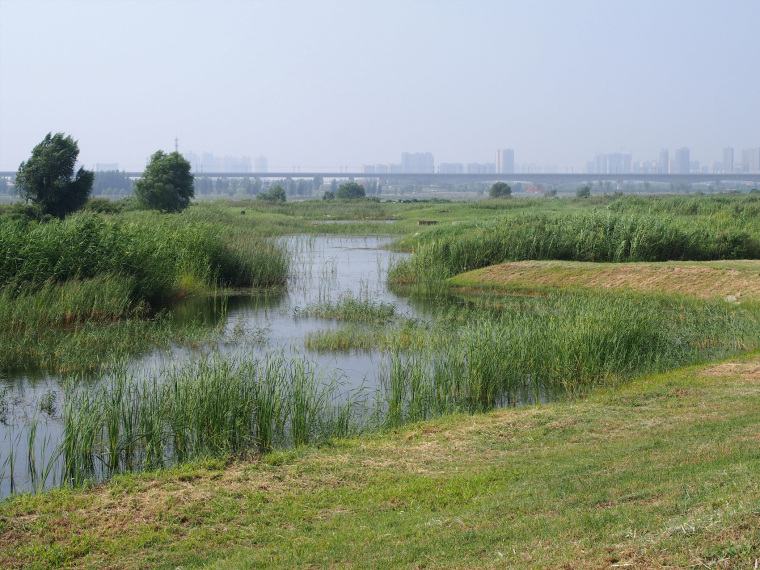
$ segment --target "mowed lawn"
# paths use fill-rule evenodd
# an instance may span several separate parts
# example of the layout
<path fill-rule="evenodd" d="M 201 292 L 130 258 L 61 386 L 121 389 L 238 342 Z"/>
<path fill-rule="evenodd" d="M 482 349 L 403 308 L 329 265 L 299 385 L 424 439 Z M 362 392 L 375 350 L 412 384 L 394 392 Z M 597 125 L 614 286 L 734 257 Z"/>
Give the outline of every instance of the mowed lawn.
<path fill-rule="evenodd" d="M 456 416 L 411 426 L 389 433 L 358 437 L 320 449 L 308 448 L 223 463 L 211 460 L 161 472 L 126 477 L 86 490 L 19 496 L 0 504 L 0 567 L 167 568 L 341 567 L 346 568 L 649 568 L 668 567 L 755 568 L 760 558 L 760 353 L 721 363 L 685 369 L 637 381 L 623 388 L 602 390 L 572 401 L 472 416 Z"/>

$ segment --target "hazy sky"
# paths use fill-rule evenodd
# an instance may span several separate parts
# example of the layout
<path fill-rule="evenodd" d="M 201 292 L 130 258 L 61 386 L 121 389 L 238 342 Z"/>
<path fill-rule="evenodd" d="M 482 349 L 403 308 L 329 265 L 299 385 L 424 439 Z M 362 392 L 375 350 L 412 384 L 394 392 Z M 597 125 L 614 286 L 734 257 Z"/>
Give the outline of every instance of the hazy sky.
<path fill-rule="evenodd" d="M 142 170 L 149 155 L 159 149 L 173 150 L 176 135 L 181 150 L 238 156 L 268 156 L 270 170 L 360 168 L 363 163 L 400 162 L 400 152 L 433 152 L 437 164 L 444 162 L 494 162 L 496 148 L 514 148 L 516 163 L 554 164 L 560 172 L 582 170 L 597 152 L 632 152 L 634 161 L 654 159 L 662 148 L 690 147 L 692 160 L 721 161 L 723 146 L 733 146 L 738 159 L 743 148 L 760 147 L 760 56 L 758 52 L 759 0 L 536 0 L 468 1 L 362 0 L 347 1 L 125 0 L 0 0 L 0 170 L 15 170 L 47 132 L 65 132 L 79 141 L 80 159 L 91 168 L 97 163 L 118 163 L 121 169 Z"/>

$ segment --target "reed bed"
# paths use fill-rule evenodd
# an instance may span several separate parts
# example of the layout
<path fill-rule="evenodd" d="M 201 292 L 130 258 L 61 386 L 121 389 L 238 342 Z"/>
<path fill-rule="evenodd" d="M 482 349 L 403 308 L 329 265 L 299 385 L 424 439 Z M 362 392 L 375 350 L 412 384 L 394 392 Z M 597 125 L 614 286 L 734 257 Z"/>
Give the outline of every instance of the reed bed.
<path fill-rule="evenodd" d="M 218 229 L 177 216 L 161 216 L 155 213 L 131 212 L 117 217 L 85 213 L 43 223 L 31 222 L 24 219 L 7 219 L 0 227 L 0 369 L 37 369 L 59 372 L 85 372 L 97 370 L 105 362 L 146 349 L 153 343 L 160 344 L 204 336 L 197 323 L 181 327 L 160 312 L 184 296 L 229 288 L 269 288 L 283 285 L 290 270 L 290 256 L 284 247 L 273 240 L 253 236 L 232 244 L 225 243 Z"/>
<path fill-rule="evenodd" d="M 251 453 L 265 453 L 277 448 L 321 443 L 333 437 L 344 437 L 359 429 L 354 400 L 340 393 L 337 380 L 326 378 L 307 360 L 271 353 L 261 359 L 213 356 L 183 365 L 177 365 L 165 372 L 130 371 L 124 366 L 110 374 L 96 387 L 80 383 L 66 388 L 62 414 L 64 433 L 60 449 L 65 482 L 77 485 L 89 480 L 107 478 L 118 472 L 152 469 L 205 456 L 226 457 Z"/>
<path fill-rule="evenodd" d="M 369 323 L 384 324 L 393 319 L 396 314 L 396 308 L 393 304 L 362 299 L 349 294 L 341 296 L 338 301 L 325 300 L 300 308 L 294 309 L 293 313 L 295 317 L 314 317 L 359 323 Z"/>
<path fill-rule="evenodd" d="M 49 480 L 52 460 L 62 472 L 58 481 L 75 485 L 110 477 L 115 473 L 158 468 L 204 456 L 227 457 L 326 442 L 333 438 L 362 432 L 382 430 L 455 412 L 474 413 L 502 406 L 538 403 L 556 398 L 581 396 L 598 386 L 613 387 L 641 375 L 719 358 L 760 347 L 760 317 L 755 307 L 637 294 L 566 293 L 543 297 L 482 297 L 466 305 L 447 303 L 432 311 L 429 321 L 398 321 L 392 325 L 350 324 L 345 338 L 361 338 L 355 327 L 366 327 L 369 340 L 385 343 L 386 353 L 375 391 L 345 392 L 336 378 L 325 374 L 306 358 L 272 351 L 260 358 L 214 355 L 166 369 L 132 370 L 120 365 L 98 383 L 70 380 L 60 407 L 64 438 L 52 454 L 36 456 L 32 466 L 39 482 Z M 2 465 L 22 460 L 12 452 Z"/>
<path fill-rule="evenodd" d="M 425 232 L 411 240 L 414 253 L 410 259 L 398 261 L 390 270 L 389 277 L 395 283 L 419 283 L 422 293 L 458 273 L 509 261 L 532 260 L 561 260 L 603 262 L 744 259 L 757 259 L 760 255 L 760 243 L 757 236 L 745 230 L 716 222 L 702 226 L 661 216 L 592 212 L 564 215 L 533 214 L 469 224 Z"/>
<path fill-rule="evenodd" d="M 4 224 L 0 229 L 0 284 L 15 291 L 36 290 L 51 282 L 59 283 L 75 279 L 84 280 L 99 277 L 110 279 L 125 279 L 132 289 L 130 297 L 135 302 L 143 301 L 153 306 L 163 306 L 189 289 L 213 286 L 236 287 L 263 287 L 285 283 L 289 265 L 287 253 L 272 242 L 261 242 L 266 247 L 251 247 L 246 251 L 226 245 L 213 228 L 207 225 L 183 222 L 179 217 L 143 216 L 139 223 L 87 213 L 68 217 L 64 220 L 38 224 L 16 220 Z"/>
<path fill-rule="evenodd" d="M 9 287 L 0 289 L 0 322 L 5 324 L 0 326 L 4 332 L 12 334 L 35 325 L 64 327 L 87 322 L 112 322 L 123 319 L 147 316 L 148 309 L 144 301 L 132 299 L 134 287 L 129 278 L 113 278 L 107 275 L 100 275 L 90 279 L 72 280 L 59 283 L 49 280 L 40 285 L 37 289 L 23 289 L 16 291 Z"/>
<path fill-rule="evenodd" d="M 645 212 L 651 214 L 665 214 L 679 216 L 710 216 L 729 217 L 736 223 L 741 223 L 745 220 L 751 220 L 756 225 L 760 215 L 760 193 L 752 194 L 727 194 L 704 196 L 679 196 L 665 195 L 644 197 L 638 196 L 627 196 L 616 200 L 608 206 L 610 211 L 622 213 Z"/>
<path fill-rule="evenodd" d="M 477 411 L 522 402 L 532 403 L 560 396 L 583 394 L 598 386 L 615 386 L 642 375 L 721 358 L 760 347 L 760 314 L 755 306 L 629 293 L 588 293 L 574 292 L 535 297 L 494 296 L 476 299 L 465 306 L 458 304 L 443 304 L 427 322 L 410 321 L 384 327 L 352 325 L 335 331 L 320 331 L 307 336 L 306 347 L 321 350 L 386 350 L 392 361 L 383 376 L 382 391 L 376 395 L 391 424 L 431 417 L 447 410 Z"/>

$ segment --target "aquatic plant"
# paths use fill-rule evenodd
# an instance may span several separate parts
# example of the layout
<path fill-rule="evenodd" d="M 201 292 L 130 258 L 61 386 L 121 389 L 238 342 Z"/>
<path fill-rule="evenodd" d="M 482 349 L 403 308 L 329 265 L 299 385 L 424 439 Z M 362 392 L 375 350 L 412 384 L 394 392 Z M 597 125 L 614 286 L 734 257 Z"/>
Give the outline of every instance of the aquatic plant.
<path fill-rule="evenodd" d="M 166 371 L 131 371 L 125 366 L 118 367 L 95 389 L 85 383 L 72 383 L 67 387 L 62 412 L 64 435 L 61 450 L 66 481 L 76 485 L 93 478 L 106 478 L 121 471 L 150 469 L 208 455 L 224 457 L 252 452 L 264 453 L 278 448 L 316 443 L 358 429 L 350 410 L 335 400 L 339 397 L 337 379 L 324 378 L 307 359 L 287 358 L 282 354 L 270 353 L 261 359 L 211 356 L 192 363 L 172 366 Z"/>
<path fill-rule="evenodd" d="M 699 225 L 662 216 L 591 211 L 563 215 L 529 214 L 427 231 L 411 240 L 414 254 L 410 259 L 398 261 L 389 271 L 389 280 L 398 283 L 417 284 L 420 293 L 440 292 L 442 281 L 459 273 L 508 261 L 531 260 L 562 260 L 604 262 L 738 259 L 757 259 L 760 255 L 760 242 L 755 234 L 743 229 L 718 223 Z"/>

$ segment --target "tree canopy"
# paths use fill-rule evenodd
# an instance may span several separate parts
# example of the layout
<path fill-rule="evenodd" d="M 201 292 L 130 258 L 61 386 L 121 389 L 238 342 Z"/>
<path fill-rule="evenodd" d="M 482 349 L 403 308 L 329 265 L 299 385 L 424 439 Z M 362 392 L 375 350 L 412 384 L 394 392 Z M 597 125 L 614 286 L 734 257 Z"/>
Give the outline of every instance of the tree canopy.
<path fill-rule="evenodd" d="M 336 193 L 336 198 L 341 199 L 357 199 L 365 197 L 366 194 L 364 188 L 359 184 L 355 182 L 348 182 L 339 186 Z"/>
<path fill-rule="evenodd" d="M 509 185 L 503 182 L 495 182 L 491 187 L 489 193 L 489 197 L 494 198 L 508 197 L 511 196 L 512 189 Z"/>
<path fill-rule="evenodd" d="M 576 196 L 579 198 L 586 198 L 590 197 L 591 193 L 591 189 L 589 186 L 585 186 L 581 188 L 579 188 L 576 192 Z"/>
<path fill-rule="evenodd" d="M 35 146 L 29 159 L 20 165 L 16 177 L 16 189 L 22 197 L 36 205 L 45 213 L 61 218 L 83 206 L 90 195 L 95 174 L 81 167 L 74 173 L 79 151 L 77 142 L 70 136 L 66 136 L 62 133 L 48 133 L 40 144 Z"/>
<path fill-rule="evenodd" d="M 278 184 L 268 189 L 268 192 L 261 192 L 257 195 L 257 199 L 261 200 L 286 202 L 286 194 L 285 189 L 280 185 Z"/>
<path fill-rule="evenodd" d="M 160 150 L 152 155 L 143 175 L 134 185 L 134 193 L 141 205 L 148 208 L 168 212 L 177 212 L 186 208 L 194 196 L 194 178 L 191 172 L 191 164 L 177 151 L 167 154 Z"/>

